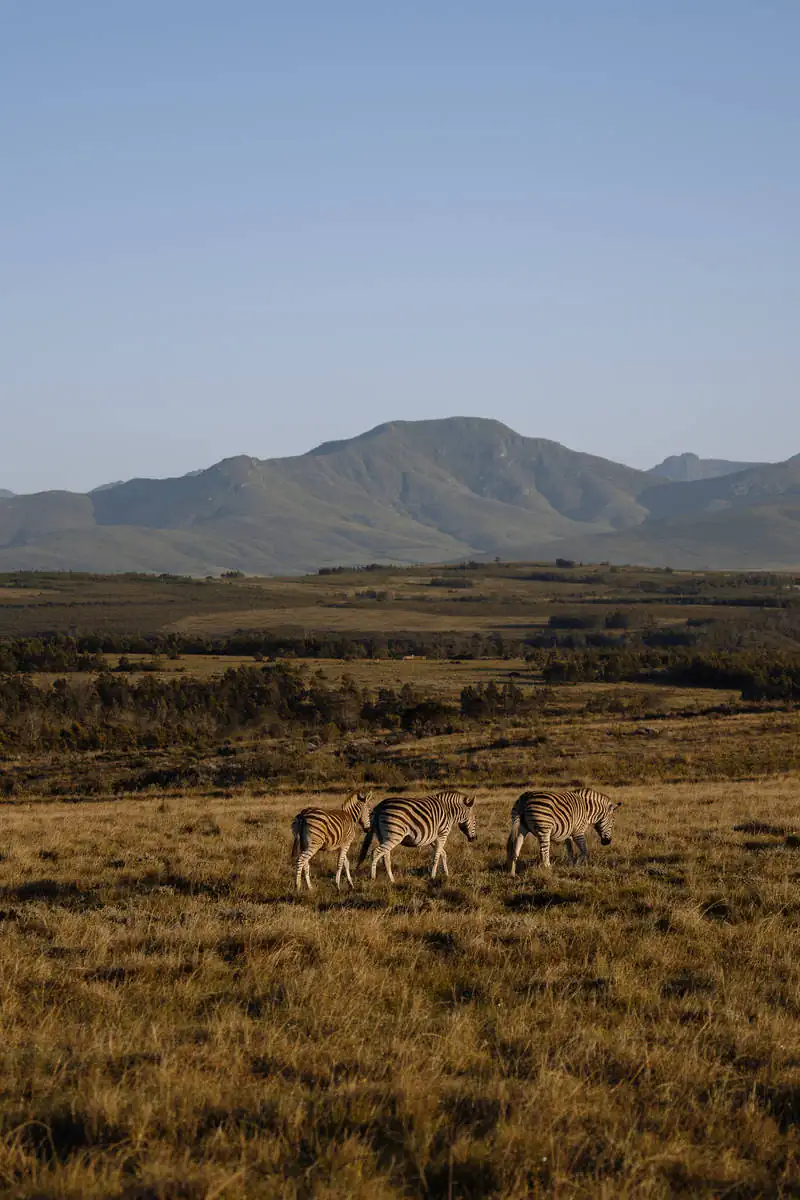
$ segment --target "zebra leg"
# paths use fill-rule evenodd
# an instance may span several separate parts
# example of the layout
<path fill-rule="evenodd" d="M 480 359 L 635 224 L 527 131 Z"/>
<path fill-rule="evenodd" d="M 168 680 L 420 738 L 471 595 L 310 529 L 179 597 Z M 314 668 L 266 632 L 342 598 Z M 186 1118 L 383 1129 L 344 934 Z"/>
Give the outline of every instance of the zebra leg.
<path fill-rule="evenodd" d="M 297 866 L 296 886 L 299 891 L 302 885 L 302 878 L 305 877 L 308 889 L 312 889 L 310 878 L 310 861 L 313 856 L 313 852 L 306 850 L 299 856 Z"/>
<path fill-rule="evenodd" d="M 296 875 L 296 889 L 300 890 L 302 886 L 302 881 L 304 874 L 309 888 L 311 887 L 309 873 L 309 866 L 312 855 L 308 850 L 301 852 L 297 860 Z"/>
<path fill-rule="evenodd" d="M 516 864 L 523 846 L 525 838 L 525 833 L 519 832 L 516 837 L 513 845 L 510 866 L 510 875 L 516 876 Z"/>
<path fill-rule="evenodd" d="M 588 860 L 588 848 L 585 836 L 581 835 L 576 835 L 574 839 L 580 853 L 579 862 L 585 864 Z"/>
<path fill-rule="evenodd" d="M 540 862 L 541 866 L 547 869 L 551 869 L 550 854 L 550 833 L 546 832 L 538 836 L 540 851 Z"/>
<path fill-rule="evenodd" d="M 441 842 L 437 840 L 435 844 L 433 861 L 431 873 L 431 879 L 435 878 L 438 867 L 439 861 L 444 858 L 443 848 Z"/>
<path fill-rule="evenodd" d="M 445 876 L 449 877 L 449 873 L 446 852 L 443 846 L 440 855 L 440 860 Z"/>
<path fill-rule="evenodd" d="M 386 872 L 391 882 L 395 882 L 391 867 L 390 850 L 387 846 L 378 846 L 373 855 L 371 869 L 371 878 L 374 880 L 377 874 L 377 870 L 380 860 L 384 862 Z"/>
<path fill-rule="evenodd" d="M 345 849 L 341 849 L 338 857 L 337 870 L 335 879 L 337 890 L 340 890 L 340 884 L 343 867 L 347 861 L 347 853 Z M 349 876 L 349 868 L 348 870 L 348 878 Z"/>
<path fill-rule="evenodd" d="M 347 851 L 345 849 L 344 854 L 344 867 L 348 883 L 351 889 L 355 888 L 354 887 L 353 881 L 351 876 L 349 862 L 347 855 Z"/>
<path fill-rule="evenodd" d="M 565 847 L 568 865 L 571 866 L 575 864 L 575 855 L 573 846 L 573 842 L 571 838 L 567 838 L 565 841 Z"/>

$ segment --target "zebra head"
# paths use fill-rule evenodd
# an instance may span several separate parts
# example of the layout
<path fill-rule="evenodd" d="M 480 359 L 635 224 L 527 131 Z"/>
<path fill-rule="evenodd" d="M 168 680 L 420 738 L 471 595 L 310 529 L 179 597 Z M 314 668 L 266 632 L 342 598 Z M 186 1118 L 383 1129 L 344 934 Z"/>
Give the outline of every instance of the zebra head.
<path fill-rule="evenodd" d="M 603 805 L 599 819 L 594 822 L 594 826 L 599 836 L 602 845 L 607 845 L 611 843 L 612 839 L 613 816 L 615 809 L 619 807 L 621 802 L 614 804 L 607 800 Z"/>
<path fill-rule="evenodd" d="M 459 814 L 459 818 L 458 822 L 459 828 L 466 837 L 471 842 L 477 839 L 477 833 L 474 809 L 475 797 L 472 797 L 465 797 Z"/>
<path fill-rule="evenodd" d="M 370 831 L 370 813 L 369 806 L 373 798 L 373 794 L 370 790 L 366 792 L 356 792 L 351 795 L 343 806 L 344 811 L 358 822 L 365 833 Z"/>

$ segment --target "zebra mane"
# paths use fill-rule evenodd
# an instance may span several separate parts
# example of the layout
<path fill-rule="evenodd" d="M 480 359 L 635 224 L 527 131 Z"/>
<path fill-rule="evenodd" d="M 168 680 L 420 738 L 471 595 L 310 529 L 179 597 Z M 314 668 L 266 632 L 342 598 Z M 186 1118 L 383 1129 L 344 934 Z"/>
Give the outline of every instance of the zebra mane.
<path fill-rule="evenodd" d="M 362 792 L 357 791 L 350 794 L 344 802 L 342 806 L 342 810 L 349 815 L 353 814 L 360 808 L 362 804 L 369 804 L 373 796 L 372 791 Z"/>

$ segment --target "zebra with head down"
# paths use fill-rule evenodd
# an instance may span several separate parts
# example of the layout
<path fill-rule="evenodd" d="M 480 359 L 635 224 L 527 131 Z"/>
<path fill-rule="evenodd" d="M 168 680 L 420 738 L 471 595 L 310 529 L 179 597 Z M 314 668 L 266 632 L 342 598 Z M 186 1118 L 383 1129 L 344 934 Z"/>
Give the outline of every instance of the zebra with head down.
<path fill-rule="evenodd" d="M 435 878 L 440 861 L 445 875 L 449 874 L 444 846 L 453 827 L 456 823 L 469 842 L 477 838 L 474 808 L 475 798 L 466 796 L 457 791 L 442 791 L 424 798 L 390 797 L 380 802 L 372 812 L 369 831 L 360 851 L 359 866 L 365 859 L 374 840 L 371 877 L 375 878 L 379 862 L 383 860 L 390 881 L 394 882 L 391 864 L 391 853 L 399 845 L 422 847 L 431 845 L 435 848 L 430 878 Z"/>
<path fill-rule="evenodd" d="M 507 863 L 513 876 L 516 872 L 516 863 L 527 835 L 533 834 L 539 842 L 541 866 L 550 869 L 550 844 L 565 842 L 570 866 L 576 861 L 572 843 L 579 849 L 578 862 L 585 863 L 589 857 L 585 834 L 594 826 L 603 845 L 609 845 L 612 839 L 613 814 L 621 802 L 615 804 L 604 794 L 588 787 L 564 791 L 534 790 L 523 793 L 514 804 L 511 814 L 511 830 L 507 845 Z"/>

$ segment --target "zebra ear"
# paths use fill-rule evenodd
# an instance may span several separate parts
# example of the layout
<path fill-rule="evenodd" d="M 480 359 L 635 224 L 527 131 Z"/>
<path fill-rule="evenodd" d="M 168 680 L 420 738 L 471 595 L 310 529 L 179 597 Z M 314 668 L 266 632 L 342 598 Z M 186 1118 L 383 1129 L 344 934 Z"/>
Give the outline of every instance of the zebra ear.
<path fill-rule="evenodd" d="M 474 805 L 475 801 L 475 796 L 465 798 L 465 806 L 470 808 Z"/>

